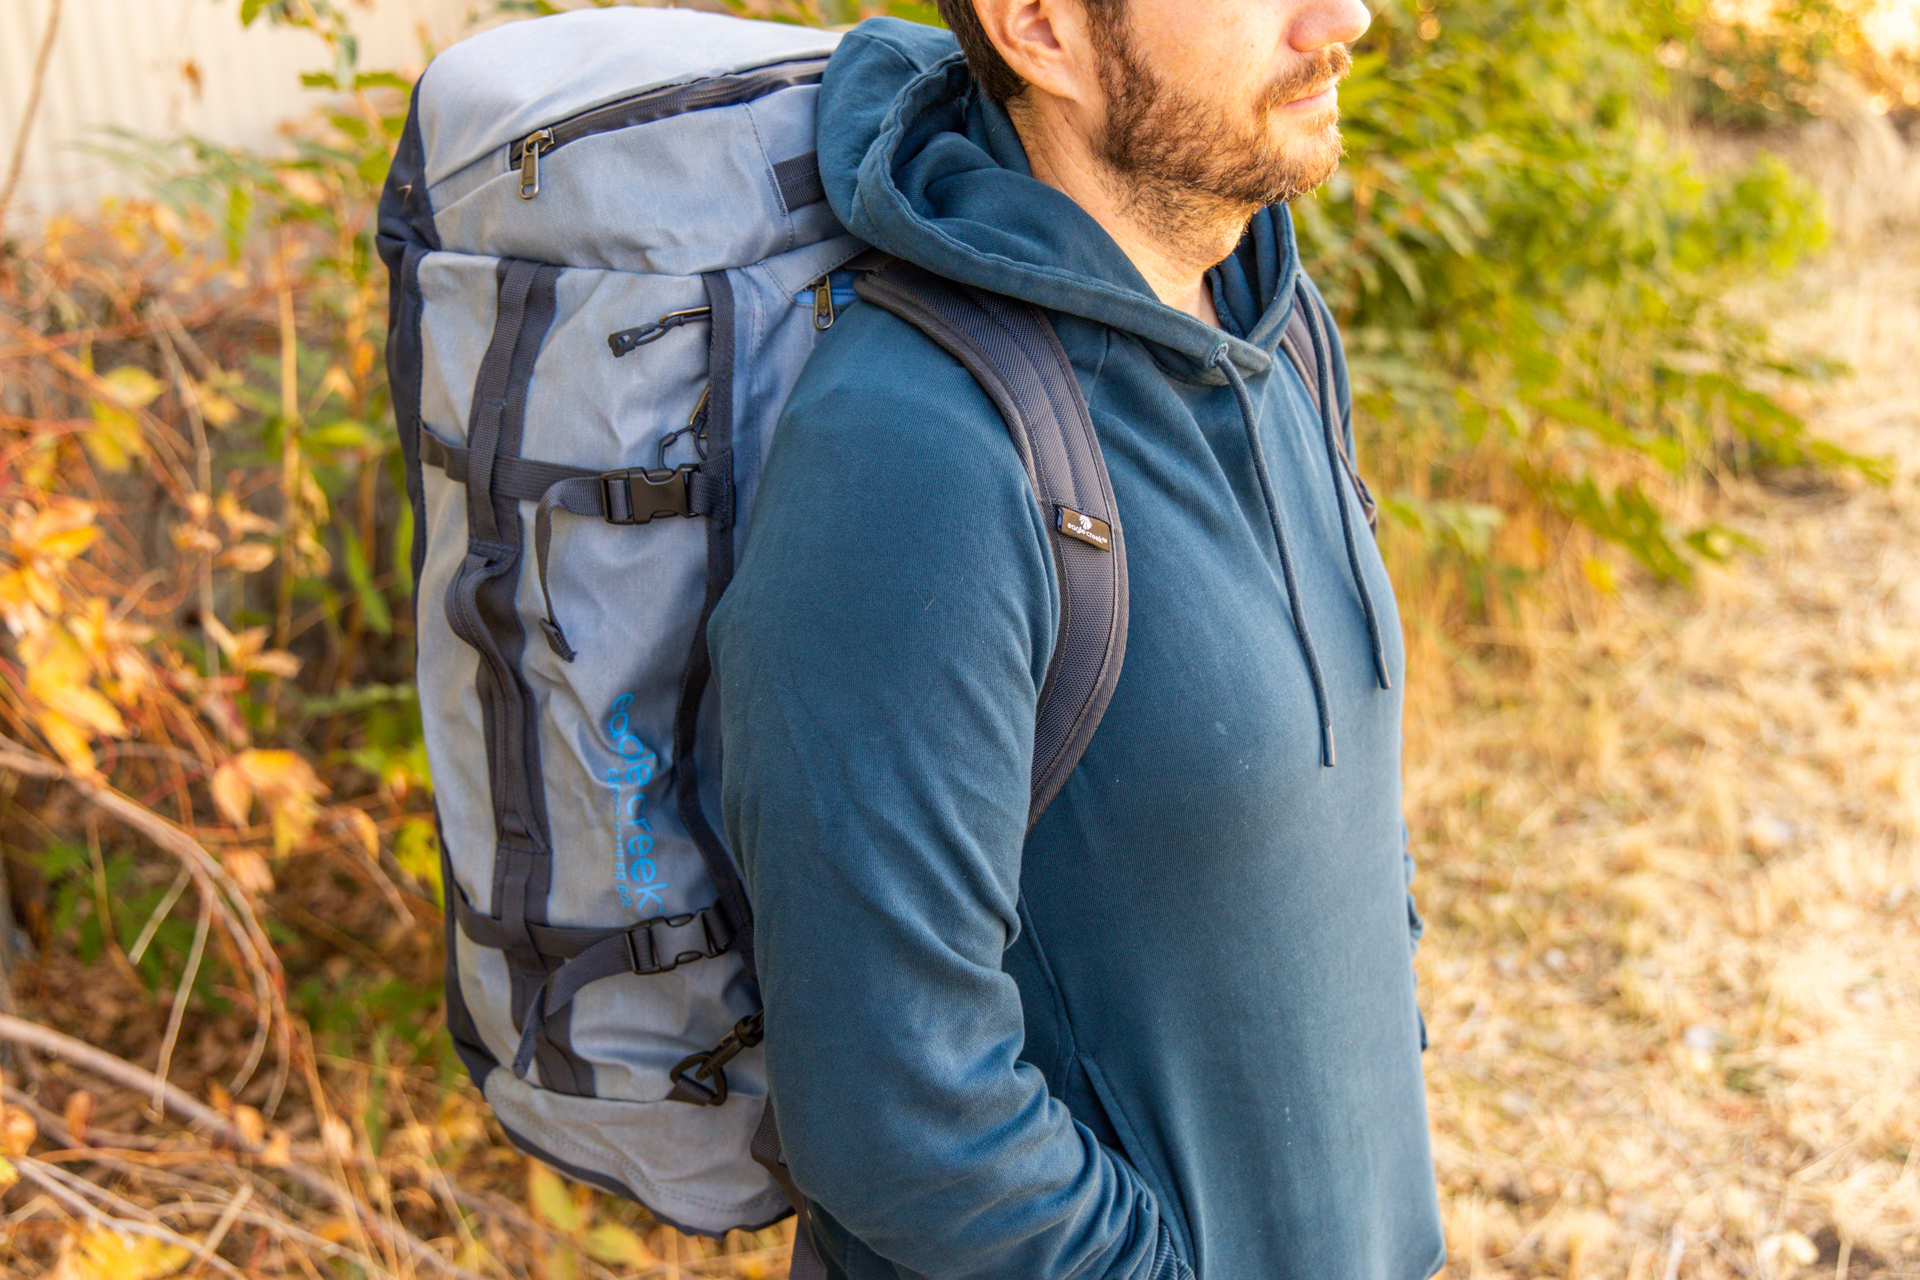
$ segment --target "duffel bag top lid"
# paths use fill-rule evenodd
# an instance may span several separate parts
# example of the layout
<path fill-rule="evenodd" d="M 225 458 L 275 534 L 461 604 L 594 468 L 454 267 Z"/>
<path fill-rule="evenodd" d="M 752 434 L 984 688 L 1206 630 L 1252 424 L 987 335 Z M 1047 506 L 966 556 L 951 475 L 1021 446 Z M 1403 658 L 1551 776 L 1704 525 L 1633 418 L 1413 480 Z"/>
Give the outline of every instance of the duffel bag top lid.
<path fill-rule="evenodd" d="M 508 23 L 464 40 L 436 56 L 422 80 L 419 107 L 429 186 L 543 126 L 647 89 L 830 53 L 840 39 L 838 33 L 788 24 L 749 20 L 685 10 L 618 7 L 570 12 L 529 23 Z"/>

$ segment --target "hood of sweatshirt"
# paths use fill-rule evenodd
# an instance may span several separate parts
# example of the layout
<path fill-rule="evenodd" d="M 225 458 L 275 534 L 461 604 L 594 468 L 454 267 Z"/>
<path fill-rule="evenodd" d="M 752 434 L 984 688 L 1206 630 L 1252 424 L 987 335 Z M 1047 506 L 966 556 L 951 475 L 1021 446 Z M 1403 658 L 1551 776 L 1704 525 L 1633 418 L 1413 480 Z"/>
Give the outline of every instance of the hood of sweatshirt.
<path fill-rule="evenodd" d="M 1069 196 L 1033 178 L 1024 149 L 1005 110 L 972 88 L 963 57 L 947 32 L 895 19 L 874 19 L 847 35 L 826 72 L 818 126 L 820 170 L 832 207 L 849 230 L 869 243 L 937 274 L 1136 335 L 1155 347 L 1157 357 L 1184 376 L 1216 384 L 1227 380 L 1217 364 L 1227 358 L 1249 378 L 1268 371 L 1287 321 L 1299 266 L 1291 220 L 1284 205 L 1257 214 L 1236 252 L 1213 271 L 1213 288 L 1225 331 L 1161 302 L 1127 256 L 1096 221 Z"/>

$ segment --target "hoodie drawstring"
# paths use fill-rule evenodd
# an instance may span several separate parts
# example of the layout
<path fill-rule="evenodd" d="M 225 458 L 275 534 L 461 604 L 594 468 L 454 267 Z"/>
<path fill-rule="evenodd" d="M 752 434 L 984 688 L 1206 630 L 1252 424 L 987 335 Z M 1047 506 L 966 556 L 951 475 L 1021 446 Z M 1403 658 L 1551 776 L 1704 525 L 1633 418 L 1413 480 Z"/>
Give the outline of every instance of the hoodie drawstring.
<path fill-rule="evenodd" d="M 1295 630 L 1307 667 L 1317 706 L 1320 725 L 1323 767 L 1334 767 L 1335 751 L 1329 700 L 1322 671 L 1304 613 L 1292 556 L 1258 436 L 1256 412 L 1242 376 L 1227 355 L 1224 343 L 1215 352 L 1210 362 L 1221 369 L 1238 400 L 1255 469 L 1272 525 Z"/>
<path fill-rule="evenodd" d="M 1379 687 L 1383 690 L 1392 688 L 1385 650 L 1375 606 L 1359 560 L 1345 481 L 1340 460 L 1342 453 L 1336 434 L 1333 393 L 1331 386 L 1331 360 L 1318 323 L 1309 322 L 1306 326 L 1314 348 L 1316 378 L 1326 450 L 1336 496 L 1350 570 L 1361 602 Z M 1311 307 L 1313 303 L 1303 290 L 1297 296 L 1296 306 Z"/>

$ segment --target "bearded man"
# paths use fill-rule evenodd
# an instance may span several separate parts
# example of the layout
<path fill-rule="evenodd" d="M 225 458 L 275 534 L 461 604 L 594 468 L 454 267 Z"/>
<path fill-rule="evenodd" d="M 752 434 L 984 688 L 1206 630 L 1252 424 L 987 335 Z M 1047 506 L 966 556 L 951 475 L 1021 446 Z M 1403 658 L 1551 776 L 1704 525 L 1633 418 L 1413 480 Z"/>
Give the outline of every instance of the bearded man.
<path fill-rule="evenodd" d="M 1363 495 L 1334 438 L 1350 429 L 1345 361 L 1322 302 L 1302 274 L 1286 204 L 1324 182 L 1338 162 L 1337 87 L 1368 17 L 1359 0 L 939 0 L 953 35 L 886 19 L 863 24 L 835 52 L 819 97 L 818 162 L 833 208 L 857 236 L 932 273 L 1039 305 L 1059 336 L 1094 420 L 1126 531 L 1130 604 L 1124 667 L 1097 734 L 1043 819 L 1026 830 L 1036 705 L 1061 619 L 1047 528 L 1000 413 L 965 368 L 919 331 L 875 305 L 852 306 L 824 337 L 791 398 L 767 463 L 742 564 L 710 627 L 724 725 L 726 821 L 754 903 L 770 1083 L 788 1159 L 830 1276 L 997 1280 L 1425 1280 L 1443 1257 L 1426 1122 L 1400 782 L 1402 654 L 1390 583 L 1362 521 Z M 1322 314 L 1310 359 L 1319 395 L 1276 352 L 1297 297 Z"/>

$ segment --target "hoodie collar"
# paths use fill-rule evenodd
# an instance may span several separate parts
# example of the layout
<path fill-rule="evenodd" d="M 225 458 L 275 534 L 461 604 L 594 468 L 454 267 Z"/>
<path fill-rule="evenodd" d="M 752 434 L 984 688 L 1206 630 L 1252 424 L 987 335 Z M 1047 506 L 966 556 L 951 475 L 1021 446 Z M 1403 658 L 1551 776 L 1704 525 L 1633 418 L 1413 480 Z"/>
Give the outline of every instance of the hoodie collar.
<path fill-rule="evenodd" d="M 1161 302 L 1108 233 L 1071 198 L 1033 178 L 1024 150 L 1005 111 L 976 91 L 950 33 L 885 17 L 865 22 L 840 43 L 829 64 L 820 96 L 818 134 L 822 177 L 833 209 L 850 231 L 873 245 L 943 276 L 1132 333 L 1157 348 L 1182 375 L 1223 384 L 1219 362 L 1226 358 L 1249 377 L 1268 370 L 1285 325 L 1299 266 L 1291 221 L 1283 205 L 1261 211 L 1234 253 L 1209 275 L 1224 331 Z"/>

